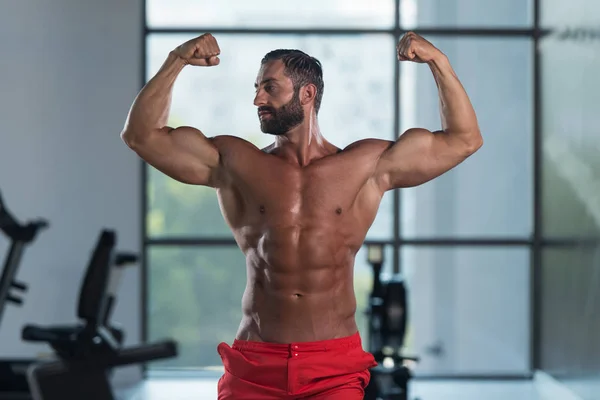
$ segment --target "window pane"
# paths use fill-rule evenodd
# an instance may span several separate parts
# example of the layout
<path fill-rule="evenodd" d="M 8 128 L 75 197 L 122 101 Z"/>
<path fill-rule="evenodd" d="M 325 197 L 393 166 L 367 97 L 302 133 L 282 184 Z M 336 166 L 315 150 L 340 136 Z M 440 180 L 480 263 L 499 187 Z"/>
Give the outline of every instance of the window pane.
<path fill-rule="evenodd" d="M 600 20 L 600 2 L 592 0 L 575 0 L 566 2 L 562 0 L 540 0 L 540 6 L 541 8 L 540 13 L 542 26 L 547 27 L 597 27 Z"/>
<path fill-rule="evenodd" d="M 231 344 L 234 339 L 242 317 L 241 306 L 242 295 L 246 285 L 245 261 L 242 252 L 235 247 L 173 247 L 151 246 L 148 253 L 148 280 L 149 284 L 148 297 L 148 337 L 150 341 L 170 337 L 179 342 L 180 352 L 177 358 L 149 364 L 150 369 L 159 369 L 163 367 L 200 367 L 221 366 L 221 361 L 215 347 L 223 341 Z M 366 317 L 364 313 L 368 305 L 368 297 L 372 288 L 372 271 L 366 260 L 366 252 L 363 247 L 356 256 L 354 285 L 357 301 L 357 323 L 362 336 L 366 338 Z M 386 249 L 386 260 L 392 261 L 391 246 Z"/>
<path fill-rule="evenodd" d="M 163 237 L 174 236 L 181 237 L 199 235 L 211 237 L 234 237 L 222 216 L 216 193 L 213 188 L 183 184 L 168 177 L 150 166 L 146 166 L 148 171 L 146 189 L 148 201 L 147 224 L 147 236 L 152 237 Z"/>
<path fill-rule="evenodd" d="M 409 237 L 467 237 L 471 236 L 529 237 L 532 230 L 532 113 L 532 54 L 530 40 L 517 38 L 452 38 L 428 37 L 431 41 L 447 55 L 468 93 L 475 109 L 484 139 L 483 147 L 459 166 L 438 178 L 418 187 L 402 190 L 402 234 Z M 402 63 L 401 94 L 402 131 L 415 126 L 436 130 L 441 128 L 437 89 L 430 69 L 423 65 Z"/>
<path fill-rule="evenodd" d="M 177 358 L 151 364 L 151 369 L 163 366 L 218 366 L 222 362 L 215 348 L 220 341 L 230 341 L 237 331 L 242 316 L 241 307 L 241 299 L 246 284 L 245 261 L 243 253 L 236 247 L 217 247 L 183 248 L 154 246 L 148 250 L 148 325 L 148 337 L 150 341 L 170 337 L 179 342 L 180 350 Z"/>
<path fill-rule="evenodd" d="M 173 126 L 190 125 L 198 127 L 208 136 L 227 134 L 243 137 L 261 147 L 270 144 L 273 137 L 261 133 L 253 100 L 254 96 L 254 84 L 262 57 L 269 51 L 276 48 L 299 48 L 318 58 L 323 63 L 325 87 L 319 121 L 322 133 L 337 146 L 343 147 L 357 140 L 371 137 L 393 139 L 393 71 L 395 60 L 395 44 L 392 35 L 314 36 L 276 35 L 222 35 L 217 37 L 222 51 L 221 64 L 212 68 L 192 67 L 185 68 L 175 85 L 170 120 Z M 216 196 L 213 190 L 179 184 L 162 174 L 152 172 L 149 177 L 150 187 L 149 235 L 230 235 L 218 208 Z M 152 77 L 161 66 L 169 51 L 190 37 L 176 35 L 150 35 L 148 41 L 148 77 Z M 378 216 L 369 234 L 369 238 L 388 238 L 392 236 L 393 218 L 392 194 L 385 196 Z M 369 57 L 357 57 L 357 49 L 368 49 Z M 377 68 L 373 68 L 373 60 L 377 60 Z"/>
<path fill-rule="evenodd" d="M 504 0 L 500 1 L 494 0 L 400 0 L 400 18 L 403 28 L 411 29 L 418 27 L 527 27 L 533 24 L 533 6 L 531 0 Z"/>
<path fill-rule="evenodd" d="M 331 27 L 364 28 L 391 27 L 394 23 L 394 0 L 306 0 L 301 3 L 286 1 L 260 0 L 249 1 L 245 0 L 222 0 L 218 2 L 209 0 L 147 0 L 146 17 L 150 27 L 232 27 L 237 28 L 260 27 L 300 28 L 315 27 Z"/>
<path fill-rule="evenodd" d="M 599 305 L 600 271 L 600 246 L 582 246 L 569 248 L 545 248 L 542 253 L 541 294 L 541 337 L 539 341 L 541 353 L 541 368 L 554 376 L 560 377 L 561 383 L 565 384 L 582 398 L 597 398 L 598 388 L 597 379 L 600 368 L 600 309 Z M 595 382 L 587 377 L 595 377 Z"/>
<path fill-rule="evenodd" d="M 529 310 L 529 248 L 423 247 L 406 247 L 401 249 L 402 263 L 409 294 L 409 327 L 407 337 L 407 353 L 418 355 L 422 358 L 416 369 L 416 374 L 519 374 L 528 372 L 530 315 Z"/>
<path fill-rule="evenodd" d="M 600 79 L 597 74 L 600 69 L 600 54 L 596 51 L 597 43 L 592 41 L 559 40 L 553 36 L 544 40 L 541 47 L 542 55 L 542 116 L 543 120 L 542 181 L 542 227 L 545 236 L 556 237 L 600 237 L 600 129 L 600 120 L 598 116 L 598 104 L 600 104 Z"/>

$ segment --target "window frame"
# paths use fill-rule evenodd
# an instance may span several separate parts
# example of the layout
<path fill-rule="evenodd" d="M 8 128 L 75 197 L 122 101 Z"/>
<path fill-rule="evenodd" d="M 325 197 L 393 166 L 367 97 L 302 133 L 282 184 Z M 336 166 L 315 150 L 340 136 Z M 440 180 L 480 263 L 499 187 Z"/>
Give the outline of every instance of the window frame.
<path fill-rule="evenodd" d="M 541 199 L 542 163 L 541 96 L 540 45 L 541 39 L 551 33 L 551 29 L 542 28 L 540 21 L 541 0 L 532 0 L 531 4 L 533 15 L 532 26 L 528 28 L 466 27 L 434 27 L 409 29 L 417 34 L 456 37 L 464 36 L 481 37 L 524 37 L 532 40 L 533 106 L 533 200 L 531 205 L 533 217 L 533 230 L 530 238 L 514 237 L 454 237 L 410 239 L 401 236 L 401 198 L 399 189 L 393 192 L 393 237 L 388 240 L 366 240 L 364 244 L 382 244 L 393 248 L 393 272 L 398 274 L 402 269 L 401 248 L 405 246 L 499 246 L 504 247 L 525 246 L 530 249 L 531 258 L 529 267 L 531 280 L 530 295 L 531 321 L 529 343 L 529 366 L 532 373 L 540 367 L 540 347 L 538 343 L 541 331 L 540 295 L 541 283 L 541 255 L 543 246 L 576 246 L 580 241 L 568 238 L 546 239 L 542 237 L 542 214 Z M 146 12 L 146 0 L 141 0 L 142 31 L 141 56 L 141 88 L 147 81 L 147 37 L 151 34 L 171 34 L 175 33 L 192 34 L 204 31 L 222 35 L 229 34 L 278 34 L 345 35 L 374 33 L 391 35 L 396 42 L 409 30 L 402 27 L 400 23 L 400 0 L 395 0 L 395 25 L 390 29 L 306 28 L 287 29 L 262 27 L 256 28 L 204 28 L 200 26 L 181 28 L 151 28 L 148 24 Z M 148 297 L 148 288 L 147 257 L 151 246 L 237 246 L 233 238 L 203 237 L 149 237 L 147 227 L 148 200 L 147 196 L 148 166 L 141 160 L 141 200 L 140 209 L 141 219 L 142 257 L 140 270 L 141 280 L 141 327 L 142 341 L 147 341 L 148 317 L 147 313 Z M 394 85 L 393 130 L 399 136 L 401 111 L 400 90 L 399 85 Z M 435 378 L 451 378 L 490 379 L 515 378 L 514 376 L 491 375 L 481 376 L 453 375 Z M 396 62 L 394 68 L 394 83 L 400 80 L 400 63 Z M 148 372 L 144 364 L 144 376 Z"/>

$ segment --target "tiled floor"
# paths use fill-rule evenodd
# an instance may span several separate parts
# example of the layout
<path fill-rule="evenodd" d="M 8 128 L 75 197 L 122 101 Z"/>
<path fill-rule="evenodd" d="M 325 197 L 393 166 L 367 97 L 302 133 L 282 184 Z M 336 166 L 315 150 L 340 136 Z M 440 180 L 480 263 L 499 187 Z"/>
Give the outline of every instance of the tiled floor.
<path fill-rule="evenodd" d="M 528 381 L 448 381 L 425 380 L 413 382 L 411 400 L 529 400 L 541 400 L 537 394 L 532 382 Z M 216 400 L 216 379 L 162 379 L 152 378 L 137 388 L 121 392 L 119 400 Z"/>

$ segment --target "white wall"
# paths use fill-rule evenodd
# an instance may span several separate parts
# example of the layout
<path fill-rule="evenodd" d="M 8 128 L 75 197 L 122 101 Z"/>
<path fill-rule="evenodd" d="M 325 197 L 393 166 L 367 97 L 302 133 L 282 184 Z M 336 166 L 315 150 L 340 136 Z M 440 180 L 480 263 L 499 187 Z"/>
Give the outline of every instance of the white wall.
<path fill-rule="evenodd" d="M 109 227 L 118 230 L 120 248 L 140 251 L 140 165 L 137 158 L 121 142 L 119 134 L 131 102 L 139 89 L 141 77 L 142 13 L 141 0 L 121 1 L 36 0 L 20 1 L 0 0 L 0 73 L 1 89 L 0 104 L 0 187 L 6 203 L 19 218 L 42 216 L 51 220 L 51 226 L 26 253 L 18 277 L 30 285 L 24 307 L 9 307 L 0 328 L 0 357 L 29 357 L 49 350 L 45 345 L 36 346 L 20 342 L 20 328 L 27 323 L 51 324 L 73 322 L 80 280 L 100 228 Z M 136 265 L 124 277 L 114 319 L 122 323 L 127 333 L 127 344 L 140 342 L 140 292 L 139 269 Z M 136 369 L 121 371 L 119 376 L 126 380 L 137 376 Z M 6 249 L 6 241 L 2 237 L 0 250 Z"/>

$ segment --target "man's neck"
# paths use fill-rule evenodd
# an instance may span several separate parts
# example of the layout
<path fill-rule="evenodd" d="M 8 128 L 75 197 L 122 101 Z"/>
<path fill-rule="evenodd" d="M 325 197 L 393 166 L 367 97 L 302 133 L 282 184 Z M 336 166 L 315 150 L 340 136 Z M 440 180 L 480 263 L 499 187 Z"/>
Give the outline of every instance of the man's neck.
<path fill-rule="evenodd" d="M 276 149 L 279 155 L 294 163 L 302 167 L 309 165 L 313 161 L 324 157 L 335 151 L 334 147 L 322 136 L 315 115 L 315 117 L 306 120 L 283 135 L 276 137 L 274 149 Z"/>

